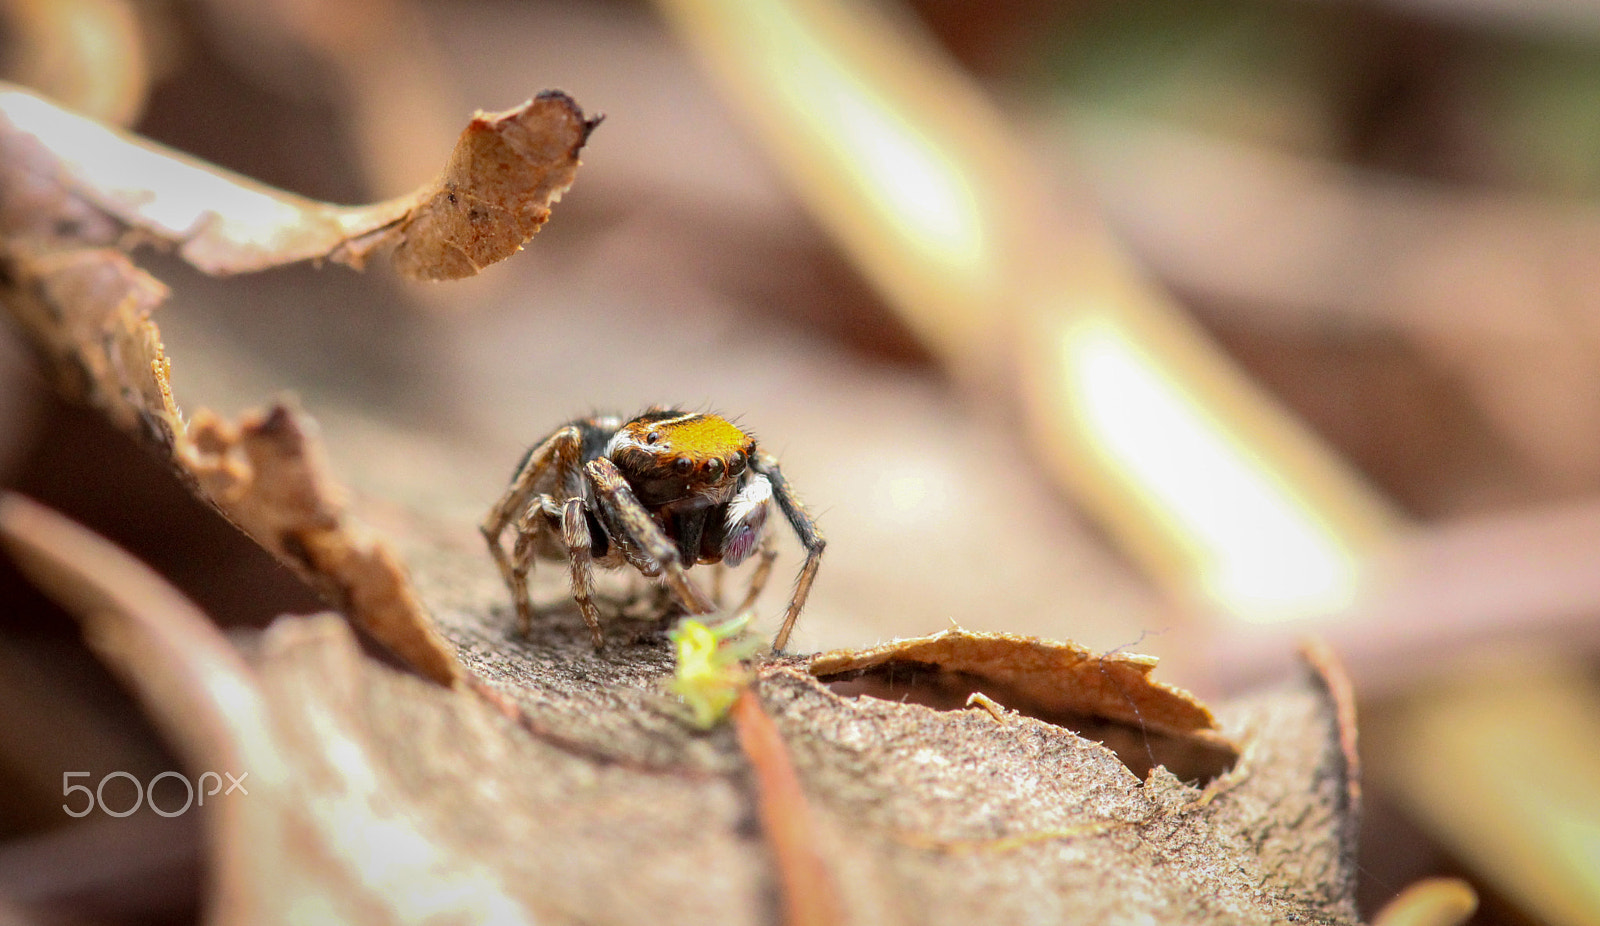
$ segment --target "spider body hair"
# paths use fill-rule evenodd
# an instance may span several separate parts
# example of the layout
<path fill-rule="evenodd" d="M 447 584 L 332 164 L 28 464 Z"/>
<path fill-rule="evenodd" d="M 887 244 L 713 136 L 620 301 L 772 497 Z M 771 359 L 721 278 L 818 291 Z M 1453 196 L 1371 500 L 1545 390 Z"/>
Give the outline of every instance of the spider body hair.
<path fill-rule="evenodd" d="M 760 549 L 761 561 L 741 609 L 751 606 L 768 577 L 775 554 L 767 540 L 768 517 L 774 502 L 808 551 L 774 648 L 782 649 L 805 601 L 825 544 L 809 515 L 791 491 L 775 459 L 760 450 L 754 437 L 720 415 L 656 407 L 628 420 L 615 415 L 598 415 L 567 422 L 525 454 L 507 490 L 480 527 L 511 591 L 522 631 L 527 632 L 534 616 L 526 580 L 536 558 L 568 561 L 574 595 L 598 648 L 605 642 L 592 596 L 592 567 L 633 567 L 646 576 L 659 577 L 689 613 L 708 613 L 715 606 L 686 575 L 697 564 L 739 565 Z M 507 527 L 515 527 L 515 542 L 509 555 L 500 541 Z"/>

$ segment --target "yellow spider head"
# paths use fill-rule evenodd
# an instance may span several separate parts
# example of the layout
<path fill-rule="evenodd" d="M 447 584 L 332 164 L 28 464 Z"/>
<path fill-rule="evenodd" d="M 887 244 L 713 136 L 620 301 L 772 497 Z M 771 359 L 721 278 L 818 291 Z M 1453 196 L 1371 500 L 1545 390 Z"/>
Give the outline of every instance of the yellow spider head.
<path fill-rule="evenodd" d="M 672 485 L 684 495 L 703 494 L 723 496 L 744 471 L 755 448 L 755 439 L 718 415 L 672 411 L 646 412 L 624 424 L 610 440 L 606 453 L 635 487 L 650 486 L 654 495 Z"/>

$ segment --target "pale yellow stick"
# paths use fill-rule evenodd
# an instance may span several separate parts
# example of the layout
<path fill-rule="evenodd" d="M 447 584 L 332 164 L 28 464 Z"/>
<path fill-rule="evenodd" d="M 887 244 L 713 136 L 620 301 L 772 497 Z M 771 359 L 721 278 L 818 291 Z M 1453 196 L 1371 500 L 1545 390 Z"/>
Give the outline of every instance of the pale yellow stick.
<path fill-rule="evenodd" d="M 1360 478 L 1236 369 L 1162 292 L 1143 279 L 1090 210 L 1070 208 L 982 94 L 914 26 L 885 14 L 882 5 L 826 0 L 662 0 L 661 5 L 755 129 L 798 195 L 885 297 L 958 375 L 981 388 L 1020 385 L 1025 422 L 1048 467 L 1159 581 L 1182 597 L 1253 620 L 1277 620 L 1338 609 L 1356 601 L 1367 556 L 1400 520 Z"/>

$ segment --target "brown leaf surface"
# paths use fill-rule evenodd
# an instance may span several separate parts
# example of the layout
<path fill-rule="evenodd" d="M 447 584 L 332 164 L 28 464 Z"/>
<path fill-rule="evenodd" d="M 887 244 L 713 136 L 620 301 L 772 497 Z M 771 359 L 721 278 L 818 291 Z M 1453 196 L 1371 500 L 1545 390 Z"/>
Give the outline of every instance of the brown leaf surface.
<path fill-rule="evenodd" d="M 204 410 L 195 416 L 175 458 L 208 499 L 270 552 L 297 568 L 326 598 L 423 675 L 446 685 L 460 681 L 460 667 L 450 649 L 434 630 L 391 546 L 346 516 L 340 490 L 326 469 L 310 418 L 281 403 L 263 413 L 251 413 L 235 426 Z"/>
<path fill-rule="evenodd" d="M 364 207 L 337 207 L 274 190 L 60 109 L 27 91 L 0 86 L 0 230 L 7 238 L 0 256 L 0 288 L 6 306 L 46 357 L 61 391 L 102 411 L 122 428 L 154 445 L 210 502 L 419 672 L 444 684 L 460 680 L 459 665 L 435 632 L 392 548 L 345 517 L 340 492 L 328 476 L 304 416 L 281 405 L 233 426 L 202 410 L 187 428 L 170 388 L 171 369 L 151 314 L 168 291 L 118 250 L 83 246 L 92 242 L 131 244 L 130 231 L 174 245 L 188 262 L 209 273 L 245 272 L 303 259 L 329 257 L 358 267 L 379 247 L 394 243 L 397 268 L 412 277 L 458 279 L 517 251 L 549 217 L 549 207 L 573 181 L 582 144 L 595 126 L 567 95 L 551 91 L 503 114 L 478 114 L 469 124 L 439 181 L 406 198 Z"/>
<path fill-rule="evenodd" d="M 315 920 L 387 924 L 445 917 L 470 922 L 762 922 L 762 863 L 740 821 L 748 810 L 736 783 L 605 767 L 526 736 L 482 699 L 382 668 L 364 655 L 342 620 L 331 615 L 280 619 L 242 655 L 204 615 L 151 571 L 96 536 L 36 505 L 11 495 L 0 502 L 0 539 L 36 581 L 77 615 L 97 652 L 133 689 L 194 771 L 222 769 L 242 776 L 247 794 L 222 795 L 212 801 L 212 922 L 229 924 L 290 921 L 315 910 Z M 633 832 L 637 840 L 610 840 L 599 821 Z M 629 890 L 606 890 L 625 871 Z"/>
<path fill-rule="evenodd" d="M 151 311 L 167 297 L 167 287 L 134 266 L 122 253 L 108 249 L 84 249 L 41 254 L 24 245 L 0 245 L 0 292 L 3 303 L 49 364 L 58 388 L 70 398 L 98 408 L 121 428 L 170 450 L 182 425 L 168 382 L 169 366 Z"/>
<path fill-rule="evenodd" d="M 582 622 L 570 608 L 537 625 L 532 639 L 514 637 L 501 588 L 479 546 L 401 517 L 394 524 L 445 636 L 476 677 L 468 687 L 432 687 L 364 659 L 343 624 L 330 618 L 284 619 L 247 648 L 251 672 L 198 694 L 215 702 L 198 711 L 191 690 L 162 680 L 214 664 L 225 642 L 201 615 L 165 608 L 181 631 L 95 611 L 119 631 L 92 631 L 118 643 L 102 647 L 176 741 L 196 744 L 195 768 L 238 755 L 258 785 L 220 833 L 214 856 L 229 869 L 219 906 L 245 910 L 240 919 L 281 918 L 290 902 L 317 903 L 355 921 L 445 911 L 476 919 L 502 914 L 555 922 L 768 922 L 779 884 L 807 884 L 784 859 L 819 859 L 853 922 L 1114 922 L 1142 914 L 1168 922 L 1351 922 L 1350 787 L 1336 700 L 1322 684 L 1292 686 L 1228 706 L 1216 721 L 1202 704 L 1150 680 L 1147 657 L 1100 657 L 1068 644 L 963 632 L 817 660 L 810 671 L 929 666 L 967 675 L 1007 706 L 1071 707 L 1166 728 L 1240 743 L 1238 762 L 1202 789 L 1163 769 L 1141 776 L 1104 745 L 1037 716 L 1005 716 L 838 695 L 790 661 L 765 666 L 755 689 L 807 800 L 776 812 L 812 850 L 779 851 L 747 773 L 747 757 L 726 729 L 697 736 L 663 692 L 672 657 L 655 624 L 634 627 L 633 640 L 594 654 Z M 301 414 L 282 407 L 231 426 L 203 412 L 177 439 L 177 459 L 208 499 L 363 617 L 366 601 L 398 601 L 425 628 L 392 554 L 363 558 Z M 343 570 L 351 561 L 376 562 L 377 592 L 369 595 Z M 367 433 L 374 455 L 422 436 Z M 238 712 L 223 693 L 240 684 L 261 710 Z M 119 573 L 89 566 L 81 581 L 120 583 Z M 122 349 L 106 355 L 105 369 L 129 367 Z M 73 341 L 68 366 L 95 354 Z M 179 642 L 139 642 L 170 630 Z M 92 392 L 103 407 L 123 391 Z M 396 846 L 416 862 L 396 867 Z"/>
<path fill-rule="evenodd" d="M 66 394 L 97 409 L 159 453 L 212 504 L 270 552 L 282 559 L 384 645 L 427 677 L 448 685 L 459 679 L 458 661 L 433 629 L 403 567 L 387 542 L 372 535 L 344 514 L 340 490 L 327 473 L 305 416 L 282 405 L 233 426 L 202 409 L 187 426 L 171 393 L 169 361 L 149 312 L 165 298 L 166 288 L 111 249 L 83 249 L 40 254 L 16 246 L 0 253 L 0 297 L 49 361 L 57 383 Z"/>
<path fill-rule="evenodd" d="M 1324 684 L 1303 682 L 1227 705 L 1220 724 L 1244 743 L 1240 763 L 1204 791 L 1161 771 L 1140 783 L 1104 746 L 1026 716 L 1001 724 L 982 711 L 933 711 L 918 705 L 839 697 L 791 663 L 765 666 L 754 689 L 760 721 L 742 724 L 743 749 L 726 728 L 699 735 L 679 719 L 661 691 L 670 658 L 660 638 L 561 660 L 568 683 L 530 686 L 527 669 L 551 658 L 541 644 L 513 641 L 477 656 L 486 682 L 515 693 L 528 715 L 517 719 L 468 689 L 429 685 L 364 658 L 344 623 L 332 617 L 283 618 L 265 632 L 241 639 L 246 665 L 214 626 L 146 570 L 53 515 L 13 499 L 0 509 L 0 530 L 37 578 L 78 612 L 98 649 L 136 689 L 157 721 L 197 768 L 226 764 L 249 771 L 250 794 L 226 805 L 213 830 L 221 923 L 278 919 L 309 903 L 349 921 L 380 922 L 436 915 L 563 922 L 770 923 L 777 884 L 834 883 L 847 921 L 918 924 L 1120 922 L 1141 917 L 1176 923 L 1345 923 L 1353 920 L 1339 800 L 1346 787 L 1333 703 Z M 792 876 L 773 826 L 799 827 L 806 857 L 824 867 L 809 880 Z M 640 715 L 653 715 L 657 765 L 622 760 L 636 748 L 604 729 L 640 729 Z M 587 635 L 575 617 L 544 633 L 581 648 Z M 745 756 L 766 768 L 748 779 Z"/>
<path fill-rule="evenodd" d="M 841 693 L 871 695 L 890 700 L 908 700 L 944 709 L 963 707 L 976 695 L 1039 719 L 1068 727 L 1106 742 L 1139 774 L 1160 763 L 1187 779 L 1212 779 L 1237 759 L 1237 748 L 1221 734 L 1209 709 L 1188 692 L 1151 680 L 1156 658 L 1130 653 L 1098 654 L 1076 644 L 1001 633 L 979 633 L 953 628 L 930 636 L 893 641 L 867 649 L 824 653 L 812 658 L 808 671 Z"/>
<path fill-rule="evenodd" d="M 982 633 L 953 629 L 924 637 L 898 640 L 867 649 L 837 651 L 815 655 L 808 666 L 811 674 L 825 681 L 860 676 L 872 670 L 884 675 L 898 667 L 926 666 L 944 673 L 966 675 L 999 702 L 1018 709 L 1026 705 L 1040 712 L 1087 714 L 1141 725 L 1159 732 L 1187 734 L 1216 730 L 1216 721 L 1207 707 L 1187 692 L 1149 679 L 1158 661 L 1153 657 L 1129 653 L 1097 654 L 1075 644 L 1001 633 Z"/>
<path fill-rule="evenodd" d="M 574 180 L 580 150 L 595 125 L 566 94 L 550 90 L 516 108 L 497 114 L 478 113 L 463 132 L 439 180 L 411 194 L 371 205 L 337 206 L 277 190 L 132 135 L 72 114 L 25 90 L 0 83 L 0 187 L 9 192 L 0 209 L 0 228 L 56 244 L 115 243 L 129 232 L 174 247 L 187 262 L 210 274 L 245 273 L 310 259 L 330 259 L 360 268 L 378 248 L 394 244 L 399 270 L 416 279 L 454 279 L 469 275 L 517 251 L 548 218 L 550 206 Z"/>
<path fill-rule="evenodd" d="M 135 229 L 178 244 L 184 258 L 211 272 L 231 272 L 319 254 L 360 263 L 382 235 L 404 236 L 396 262 L 443 278 L 515 249 L 543 220 L 592 124 L 555 96 L 534 101 L 528 126 L 513 115 L 477 119 L 436 190 L 364 232 L 346 224 L 355 213 L 260 189 L 73 120 L 32 98 L 0 94 L 0 165 L 34 165 L 0 177 L 39 206 L 38 215 L 0 214 L 6 230 L 36 244 L 9 250 L 0 290 L 79 397 L 153 442 L 212 503 L 431 679 L 466 683 L 443 687 L 387 668 L 362 654 L 346 624 L 334 617 L 282 618 L 265 632 L 224 639 L 213 623 L 122 554 L 17 501 L 0 508 L 0 526 L 38 581 L 75 611 L 101 656 L 126 679 L 196 771 L 221 766 L 248 771 L 253 790 L 215 818 L 215 915 L 220 922 L 277 921 L 308 911 L 358 923 L 450 917 L 471 921 L 738 923 L 841 916 L 815 893 L 829 884 L 846 919 L 880 924 L 1118 922 L 1137 917 L 1187 923 L 1352 922 L 1348 836 L 1354 821 L 1337 704 L 1327 684 L 1303 681 L 1210 711 L 1182 693 L 1148 681 L 1153 662 L 1016 637 L 955 634 L 821 661 L 858 681 L 907 670 L 987 694 L 1026 716 L 841 696 L 789 659 L 762 664 L 735 729 L 695 733 L 663 690 L 672 662 L 658 620 L 632 627 L 598 655 L 574 609 L 558 609 L 526 639 L 512 634 L 505 593 L 472 530 L 454 507 L 401 497 L 387 520 L 395 547 L 355 526 L 322 460 L 309 418 L 285 404 L 230 424 L 204 411 L 183 426 L 148 311 L 162 291 L 117 254 L 34 249 Z M 379 460 L 401 447 L 464 466 L 470 450 L 370 420 L 346 442 L 358 458 Z M 1224 748 L 1230 769 L 1129 773 L 1133 751 L 1157 765 L 1154 741 L 1165 735 Z M 187 192 L 200 211 L 162 216 L 163 196 L 120 196 L 152 165 L 199 186 Z M 65 126 L 86 152 L 101 144 L 129 158 L 131 166 L 51 162 L 47 128 Z M 1132 727 L 1135 745 L 1117 753 L 1060 722 L 1069 714 Z M 499 194 L 479 197 L 472 177 L 511 175 Z M 538 119 L 554 116 L 566 129 L 544 135 Z M 413 590 L 394 548 L 419 578 Z M 519 163 L 549 166 L 517 178 Z M 447 645 L 429 627 L 424 599 Z"/>
<path fill-rule="evenodd" d="M 441 177 L 385 237 L 396 240 L 395 263 L 400 272 L 413 279 L 442 280 L 465 278 L 519 250 L 548 220 L 551 206 L 572 183 L 579 163 L 577 154 L 601 118 L 587 119 L 573 100 L 561 92 L 547 91 L 520 107 L 498 113 L 478 113 L 463 132 Z M 370 241 L 334 257 L 360 265 Z"/>
<path fill-rule="evenodd" d="M 744 689 L 734 703 L 729 718 L 754 777 L 757 812 L 773 856 L 783 899 L 784 922 L 793 926 L 828 926 L 846 921 L 836 885 L 829 869 L 805 794 L 783 737 L 751 688 Z"/>

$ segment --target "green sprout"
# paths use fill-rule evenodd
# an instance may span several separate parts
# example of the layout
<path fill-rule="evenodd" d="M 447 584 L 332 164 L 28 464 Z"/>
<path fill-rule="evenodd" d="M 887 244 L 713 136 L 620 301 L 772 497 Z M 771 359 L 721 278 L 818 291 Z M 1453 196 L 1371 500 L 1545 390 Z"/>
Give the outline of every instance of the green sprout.
<path fill-rule="evenodd" d="M 710 729 L 726 716 L 740 692 L 751 681 L 751 673 L 742 663 L 759 648 L 759 641 L 751 637 L 741 637 L 753 616 L 748 613 L 712 627 L 696 619 L 685 619 L 668 634 L 676 647 L 676 669 L 669 689 L 681 698 L 691 711 L 691 722 L 700 729 Z"/>

